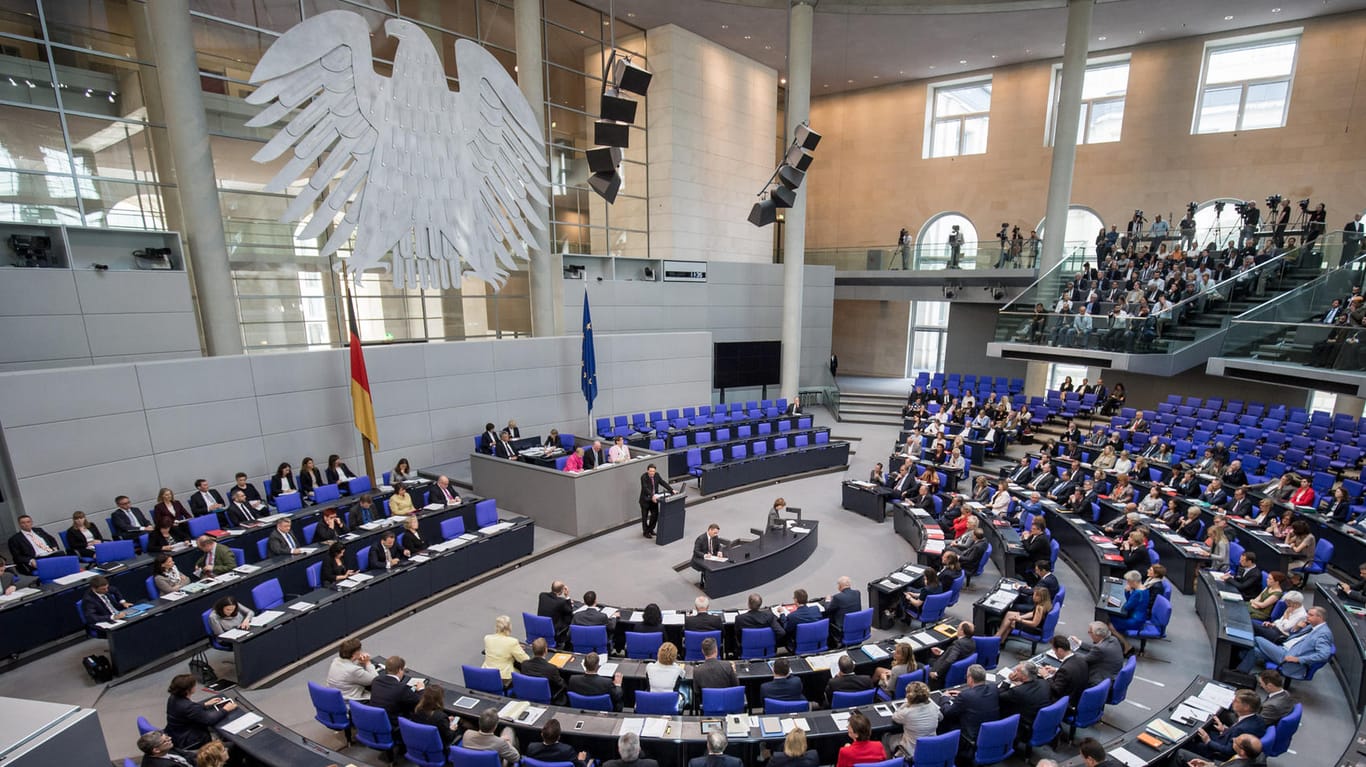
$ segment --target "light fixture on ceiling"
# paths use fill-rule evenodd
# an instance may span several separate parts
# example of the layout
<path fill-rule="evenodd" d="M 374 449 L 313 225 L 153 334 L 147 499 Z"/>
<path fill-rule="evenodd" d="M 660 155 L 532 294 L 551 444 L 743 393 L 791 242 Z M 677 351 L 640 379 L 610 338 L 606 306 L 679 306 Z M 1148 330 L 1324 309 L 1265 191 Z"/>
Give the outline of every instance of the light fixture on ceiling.
<path fill-rule="evenodd" d="M 994 55 L 990 56 L 992 57 L 990 58 L 994 60 L 997 59 L 997 55 L 992 54 Z"/>
<path fill-rule="evenodd" d="M 771 51 L 773 47 L 772 45 L 765 45 L 763 50 L 770 51 Z"/>
<path fill-rule="evenodd" d="M 1283 10 L 1281 8 L 1277 7 L 1278 8 L 1274 8 L 1270 11 L 1273 13 L 1279 13 Z"/>
<path fill-rule="evenodd" d="M 1102 35 L 1098 37 L 1099 42 L 1100 41 L 1105 41 L 1108 39 L 1106 35 Z"/>
<path fill-rule="evenodd" d="M 1234 15 L 1226 15 L 1224 18 L 1225 21 L 1230 21 L 1234 19 Z"/>
<path fill-rule="evenodd" d="M 787 80 L 785 77 L 781 78 L 780 79 L 780 85 L 785 85 L 787 84 Z"/>
<path fill-rule="evenodd" d="M 627 15 L 628 18 L 633 18 L 637 15 L 633 12 L 628 12 Z"/>
<path fill-rule="evenodd" d="M 848 79 L 847 82 L 849 84 L 853 84 L 854 82 L 854 80 L 852 79 Z"/>
<path fill-rule="evenodd" d="M 727 24 L 722 24 L 721 27 L 721 29 L 725 30 L 729 29 L 729 25 Z"/>
<path fill-rule="evenodd" d="M 872 76 L 872 79 L 880 79 L 880 76 L 875 74 L 875 75 Z"/>
<path fill-rule="evenodd" d="M 743 38 L 744 40 L 748 40 L 752 39 L 752 35 L 744 35 Z"/>
<path fill-rule="evenodd" d="M 963 59 L 959 61 L 960 66 L 961 65 L 964 65 L 968 63 L 966 59 Z"/>
<path fill-rule="evenodd" d="M 929 69 L 932 70 L 936 69 L 936 65 L 931 65 L 930 64 Z"/>

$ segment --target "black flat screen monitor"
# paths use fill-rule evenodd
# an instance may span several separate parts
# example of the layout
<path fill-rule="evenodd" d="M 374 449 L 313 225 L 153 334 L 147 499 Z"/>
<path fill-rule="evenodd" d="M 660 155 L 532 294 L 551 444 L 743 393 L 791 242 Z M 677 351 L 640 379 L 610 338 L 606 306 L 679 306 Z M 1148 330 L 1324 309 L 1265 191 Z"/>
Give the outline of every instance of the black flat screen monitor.
<path fill-rule="evenodd" d="M 713 388 L 720 389 L 777 385 L 781 377 L 781 341 L 715 342 L 713 360 Z"/>

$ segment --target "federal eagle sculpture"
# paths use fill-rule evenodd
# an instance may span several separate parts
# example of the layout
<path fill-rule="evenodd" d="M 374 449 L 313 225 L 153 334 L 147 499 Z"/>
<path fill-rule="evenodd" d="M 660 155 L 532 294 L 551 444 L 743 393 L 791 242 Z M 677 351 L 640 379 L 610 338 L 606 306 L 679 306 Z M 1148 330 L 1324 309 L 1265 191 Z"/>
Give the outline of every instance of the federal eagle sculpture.
<path fill-rule="evenodd" d="M 265 189 L 283 193 L 298 179 L 305 183 L 281 217 L 282 222 L 308 221 L 296 234 L 299 240 L 316 240 L 333 225 L 320 254 L 332 255 L 354 235 L 354 249 L 344 268 L 354 280 L 370 269 L 389 269 L 395 287 L 440 289 L 459 288 L 463 262 L 474 277 L 499 287 L 518 258 L 526 260 L 544 232 L 548 182 L 544 143 L 534 111 L 501 64 L 475 42 L 459 39 L 454 46 L 459 92 L 450 91 L 438 53 L 425 31 L 411 22 L 392 18 L 383 24 L 387 35 L 399 39 L 390 78 L 373 71 L 370 27 L 360 14 L 333 10 L 303 21 L 282 35 L 261 58 L 250 79 L 258 88 L 245 99 L 252 105 L 268 105 L 246 125 L 252 128 L 287 122 L 252 159 L 268 163 L 288 153 L 289 158 Z"/>

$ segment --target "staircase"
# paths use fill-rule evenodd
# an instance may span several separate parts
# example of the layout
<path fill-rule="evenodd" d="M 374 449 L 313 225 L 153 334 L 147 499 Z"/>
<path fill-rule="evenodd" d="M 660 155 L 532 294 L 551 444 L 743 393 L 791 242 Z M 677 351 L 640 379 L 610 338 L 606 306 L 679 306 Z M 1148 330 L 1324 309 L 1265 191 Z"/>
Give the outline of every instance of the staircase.
<path fill-rule="evenodd" d="M 906 400 L 904 395 L 873 393 L 858 393 L 841 390 L 838 417 L 841 422 L 846 422 L 901 426 L 902 422 L 901 412 Z"/>

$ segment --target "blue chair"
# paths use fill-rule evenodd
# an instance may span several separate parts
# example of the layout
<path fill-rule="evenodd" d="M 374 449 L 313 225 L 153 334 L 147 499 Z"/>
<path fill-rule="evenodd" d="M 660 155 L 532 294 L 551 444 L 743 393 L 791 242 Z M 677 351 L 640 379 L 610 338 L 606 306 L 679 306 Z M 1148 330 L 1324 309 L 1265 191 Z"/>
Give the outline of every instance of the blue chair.
<path fill-rule="evenodd" d="M 685 661 L 700 661 L 704 659 L 701 647 L 703 641 L 708 638 L 714 639 L 719 649 L 721 645 L 721 631 L 711 631 L 707 632 L 697 631 L 684 631 L 684 639 Z"/>
<path fill-rule="evenodd" d="M 774 632 L 771 628 L 746 628 L 741 631 L 740 657 L 745 659 L 768 658 L 776 655 L 776 640 Z"/>
<path fill-rule="evenodd" d="M 952 592 L 941 592 L 941 593 L 928 595 L 920 609 L 916 611 L 913 607 L 908 606 L 908 615 L 925 625 L 936 622 L 942 618 L 953 596 Z"/>
<path fill-rule="evenodd" d="M 398 720 L 400 738 L 404 745 L 406 759 L 422 767 L 445 767 L 448 763 L 448 755 L 436 726 L 417 723 L 401 715 Z"/>
<path fill-rule="evenodd" d="M 634 710 L 637 714 L 660 715 L 673 715 L 678 713 L 679 699 L 679 693 L 672 691 L 656 692 L 638 691 L 635 695 L 635 703 Z"/>
<path fill-rule="evenodd" d="M 1135 676 L 1137 656 L 1130 656 L 1125 662 L 1121 670 L 1114 679 L 1106 705 L 1119 705 L 1127 696 L 1127 691 Z"/>
<path fill-rule="evenodd" d="M 1319 670 L 1326 666 L 1336 653 L 1336 647 L 1334 645 L 1329 658 L 1308 667 L 1303 677 L 1293 677 L 1284 670 L 1281 665 L 1270 663 L 1267 664 L 1266 668 L 1274 668 L 1281 671 L 1285 677 L 1285 687 L 1288 691 L 1291 687 L 1292 680 L 1311 681 Z"/>
<path fill-rule="evenodd" d="M 194 517 L 187 521 L 186 526 L 191 539 L 196 539 L 212 530 L 219 529 L 221 525 L 217 512 L 211 512 L 201 516 Z"/>
<path fill-rule="evenodd" d="M 356 553 L 357 570 L 363 572 L 367 570 L 369 565 L 369 554 L 372 546 L 368 545 L 360 548 Z"/>
<path fill-rule="evenodd" d="M 801 654 L 824 651 L 828 648 L 829 620 L 824 619 L 817 621 L 798 625 L 795 637 L 795 652 Z"/>
<path fill-rule="evenodd" d="M 49 583 L 58 578 L 80 572 L 80 558 L 76 556 L 48 556 L 36 558 L 36 574 L 39 581 L 43 583 Z"/>
<path fill-rule="evenodd" d="M 1140 639 L 1140 654 L 1146 650 L 1146 642 L 1150 639 L 1156 639 L 1165 638 L 1167 629 L 1172 615 L 1172 607 L 1169 597 L 1158 595 L 1152 607 L 1149 619 L 1136 631 L 1128 631 L 1122 632 L 1127 636 Z M 1284 612 L 1283 602 L 1278 601 L 1277 605 Z M 1273 621 L 1275 609 L 1273 607 Z"/>
<path fill-rule="evenodd" d="M 576 653 L 582 653 L 595 652 L 604 656 L 608 654 L 608 639 L 606 626 L 602 625 L 590 626 L 570 625 L 569 630 L 570 643 Z"/>
<path fill-rule="evenodd" d="M 284 601 L 284 594 L 279 580 L 274 577 L 252 588 L 251 592 L 252 600 L 257 612 L 274 609 L 283 605 Z"/>
<path fill-rule="evenodd" d="M 987 637 L 975 636 L 974 641 L 980 664 L 987 670 L 995 670 L 998 664 L 1001 646 L 1001 638 L 992 636 Z"/>
<path fill-rule="evenodd" d="M 889 696 L 879 688 L 877 698 L 881 700 L 904 700 L 906 693 L 906 689 L 910 683 L 917 681 L 928 683 L 928 666 L 923 665 L 918 670 L 899 675 L 895 683 L 893 694 Z"/>
<path fill-rule="evenodd" d="M 1059 599 L 1045 617 L 1043 624 L 1037 633 L 1026 629 L 1014 629 L 1006 639 L 1020 638 L 1031 643 L 1030 656 L 1034 654 L 1039 644 L 1046 644 L 1052 641 L 1060 615 L 1062 604 Z"/>
<path fill-rule="evenodd" d="M 208 637 L 210 646 L 214 649 L 231 652 L 232 647 L 218 639 L 212 629 L 209 619 L 212 608 L 203 611 L 201 615 L 202 623 L 206 636 Z"/>
<path fill-rule="evenodd" d="M 663 642 L 663 632 L 625 632 L 626 654 L 628 658 L 635 659 L 654 660 L 657 656 L 658 650 Z"/>
<path fill-rule="evenodd" d="M 975 570 L 967 579 L 967 585 L 971 585 L 971 579 L 982 575 L 988 562 L 990 561 L 993 548 L 989 542 L 984 553 Z"/>
<path fill-rule="evenodd" d="M 147 576 L 144 580 L 144 584 L 149 600 L 154 600 L 158 599 L 160 595 L 155 583 L 155 576 Z"/>
<path fill-rule="evenodd" d="M 1070 700 L 1064 697 L 1037 712 L 1029 737 L 1025 742 L 1027 755 L 1033 748 L 1052 743 L 1059 733 Z"/>
<path fill-rule="evenodd" d="M 708 716 L 743 713 L 745 706 L 745 689 L 742 685 L 723 688 L 702 688 L 701 693 L 701 711 L 704 716 Z"/>
<path fill-rule="evenodd" d="M 1101 721 L 1104 713 L 1105 704 L 1110 692 L 1111 680 L 1103 679 L 1095 685 L 1088 688 L 1082 693 L 1075 710 L 1064 717 L 1064 721 L 1070 725 L 1069 738 L 1076 740 L 1076 730 L 1080 727 L 1089 727 Z"/>
<path fill-rule="evenodd" d="M 793 713 L 807 713 L 810 709 L 810 703 L 805 700 L 782 700 L 765 698 L 763 702 L 764 706 L 763 711 L 765 715 L 777 715 Z"/>
<path fill-rule="evenodd" d="M 915 756 L 913 761 L 914 767 L 953 767 L 960 743 L 961 730 L 956 729 L 946 733 L 926 738 L 917 738 Z"/>
<path fill-rule="evenodd" d="M 321 562 L 317 562 L 306 567 L 306 578 L 310 589 L 317 589 L 322 588 L 321 577 Z"/>
<path fill-rule="evenodd" d="M 262 538 L 257 541 L 258 556 L 258 560 L 264 560 L 269 558 L 268 548 L 269 540 L 267 536 L 266 538 Z"/>
<path fill-rule="evenodd" d="M 137 728 L 140 736 L 159 729 L 161 729 L 151 724 L 149 720 L 142 716 L 138 716 L 136 722 Z"/>
<path fill-rule="evenodd" d="M 302 509 L 303 502 L 301 493 L 296 492 L 285 495 L 280 495 L 275 497 L 275 504 L 277 512 L 282 513 L 290 513 Z"/>
<path fill-rule="evenodd" d="M 440 526 L 440 531 L 443 541 L 448 541 L 461 535 L 465 534 L 465 529 L 464 522 L 462 517 L 453 517 L 441 521 Z"/>
<path fill-rule="evenodd" d="M 838 709 L 870 704 L 874 701 L 876 689 L 870 689 L 859 691 L 837 691 L 832 693 L 831 708 Z"/>
<path fill-rule="evenodd" d="M 583 695 L 570 691 L 567 693 L 569 705 L 574 708 L 597 711 L 610 712 L 614 710 L 611 694 L 589 695 Z"/>
<path fill-rule="evenodd" d="M 701 472 L 702 459 L 701 448 L 689 448 L 686 454 L 686 462 L 688 473 L 692 476 L 700 476 Z"/>
<path fill-rule="evenodd" d="M 1322 538 L 1317 541 L 1312 562 L 1298 571 L 1307 575 L 1326 572 L 1327 567 L 1333 556 L 1334 550 L 1334 543 Z"/>
<path fill-rule="evenodd" d="M 348 708 L 340 690 L 328 687 L 309 681 L 307 685 L 311 702 L 315 710 L 315 720 L 330 730 L 346 733 L 349 741 L 349 731 L 352 727 Z"/>
<path fill-rule="evenodd" d="M 465 686 L 471 689 L 503 696 L 505 690 L 500 673 L 497 669 L 489 668 L 484 668 L 462 664 L 462 671 Z"/>
<path fill-rule="evenodd" d="M 528 644 L 539 638 L 543 638 L 549 647 L 555 647 L 555 630 L 553 622 L 550 618 L 529 613 L 523 612 L 524 627 Z"/>
<path fill-rule="evenodd" d="M 843 643 L 846 647 L 856 645 L 868 640 L 871 636 L 871 629 L 873 618 L 873 607 L 844 615 L 842 629 Z"/>
<path fill-rule="evenodd" d="M 950 688 L 965 684 L 967 670 L 969 666 L 977 663 L 978 655 L 974 652 L 968 656 L 952 664 L 946 674 L 944 684 L 945 688 Z"/>
<path fill-rule="evenodd" d="M 1018 733 L 1020 717 L 1016 714 L 997 721 L 983 723 L 980 729 L 974 755 L 974 765 L 988 765 L 1000 762 L 1015 754 L 1014 742 Z"/>
<path fill-rule="evenodd" d="M 519 699 L 538 703 L 551 704 L 551 691 L 548 678 L 524 675 L 513 671 L 511 689 L 513 696 Z"/>
<path fill-rule="evenodd" d="M 962 590 L 966 583 L 967 573 L 962 573 L 952 581 L 948 590 L 951 596 L 947 606 L 951 607 L 957 604 L 961 596 Z"/>
<path fill-rule="evenodd" d="M 449 750 L 450 763 L 456 767 L 502 767 L 501 759 L 496 751 L 488 751 L 467 749 L 457 745 L 452 745 Z"/>
<path fill-rule="evenodd" d="M 320 504 L 330 501 L 340 499 L 341 495 L 339 486 L 335 484 L 322 485 L 315 488 L 313 502 Z"/>
<path fill-rule="evenodd" d="M 476 526 L 481 529 L 498 523 L 499 519 L 497 514 L 496 499 L 485 499 L 475 504 L 475 512 Z"/>
<path fill-rule="evenodd" d="M 1302 704 L 1296 703 L 1289 714 L 1284 717 L 1275 725 L 1268 729 L 1262 740 L 1264 754 L 1269 757 L 1278 757 L 1287 752 L 1293 736 L 1297 731 L 1302 719 Z"/>
<path fill-rule="evenodd" d="M 387 713 L 383 708 L 375 707 L 353 700 L 349 702 L 352 723 L 355 729 L 355 740 L 368 747 L 390 755 L 394 747 L 393 730 Z"/>
<path fill-rule="evenodd" d="M 1050 540 L 1049 546 L 1050 548 L 1050 571 L 1055 570 L 1057 560 L 1060 550 L 1060 544 L 1055 540 Z"/>
<path fill-rule="evenodd" d="M 374 487 L 370 476 L 360 476 L 352 479 L 347 483 L 347 495 L 356 496 L 369 491 Z"/>

